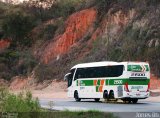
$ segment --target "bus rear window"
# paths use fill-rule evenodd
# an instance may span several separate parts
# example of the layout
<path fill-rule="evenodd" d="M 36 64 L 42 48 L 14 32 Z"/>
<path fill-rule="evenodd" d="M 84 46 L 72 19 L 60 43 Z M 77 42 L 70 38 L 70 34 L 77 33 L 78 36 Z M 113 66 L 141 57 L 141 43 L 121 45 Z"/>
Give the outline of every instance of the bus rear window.
<path fill-rule="evenodd" d="M 75 77 L 75 80 L 81 78 L 93 78 L 108 77 L 118 77 L 122 75 L 123 74 L 123 70 L 124 66 L 122 65 L 118 65 L 114 66 L 106 66 L 96 67 L 80 68 L 77 69 Z"/>

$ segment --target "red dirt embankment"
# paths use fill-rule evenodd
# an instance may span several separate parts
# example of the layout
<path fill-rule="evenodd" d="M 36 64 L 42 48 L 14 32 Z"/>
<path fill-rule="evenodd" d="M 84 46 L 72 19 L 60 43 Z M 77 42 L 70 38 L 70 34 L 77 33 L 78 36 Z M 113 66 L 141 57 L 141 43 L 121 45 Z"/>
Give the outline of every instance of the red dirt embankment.
<path fill-rule="evenodd" d="M 54 80 L 50 81 L 45 81 L 41 83 L 36 83 L 34 78 L 30 77 L 27 78 L 23 77 L 17 76 L 12 79 L 10 85 L 9 83 L 9 88 L 11 92 L 15 94 L 19 94 L 21 92 L 31 91 L 33 96 L 33 97 L 37 98 L 35 97 L 42 98 L 51 98 L 49 99 L 56 98 L 67 98 L 67 92 L 66 94 L 67 86 L 67 82 L 63 81 Z"/>
<path fill-rule="evenodd" d="M 159 78 L 151 74 L 151 79 L 150 82 L 152 91 L 154 89 L 160 89 L 160 79 L 157 79 Z"/>
<path fill-rule="evenodd" d="M 12 41 L 8 40 L 1 39 L 0 42 L 0 51 L 1 51 L 9 47 L 11 42 Z"/>
<path fill-rule="evenodd" d="M 83 10 L 79 12 L 73 14 L 69 17 L 65 23 L 66 28 L 64 33 L 56 37 L 54 37 L 53 41 L 48 44 L 45 48 L 41 55 L 41 61 L 45 63 L 47 63 L 51 60 L 55 58 L 57 58 L 63 54 L 67 53 L 73 45 L 77 42 L 82 38 L 83 38 L 86 33 L 96 20 L 97 12 L 94 8 L 90 8 L 90 9 Z"/>
<path fill-rule="evenodd" d="M 124 27 L 126 26 L 135 15 L 136 14 L 135 10 L 129 10 L 126 14 L 123 10 L 122 12 L 121 10 L 111 14 L 112 10 L 108 12 L 104 18 L 103 18 L 98 27 L 94 26 L 97 24 L 95 23 L 98 19 L 97 10 L 94 8 L 90 8 L 75 13 L 70 16 L 69 17 L 66 21 L 65 24 L 65 30 L 63 34 L 57 35 L 51 40 L 47 43 L 47 42 L 42 46 L 41 46 L 39 50 L 35 51 L 35 55 L 43 62 L 46 64 L 47 64 L 52 61 L 57 59 L 57 60 L 63 55 L 70 52 L 70 51 L 74 46 L 79 47 L 81 47 L 82 44 L 78 42 L 83 40 L 87 34 L 91 34 L 91 36 L 87 43 L 86 44 L 85 48 L 83 50 L 85 51 L 81 51 L 78 58 L 80 58 L 84 56 L 91 50 L 86 47 L 92 47 L 91 45 L 94 40 L 95 40 L 100 36 L 105 37 L 109 35 L 110 36 L 115 38 L 112 39 L 118 39 L 114 36 L 116 36 L 122 32 Z"/>

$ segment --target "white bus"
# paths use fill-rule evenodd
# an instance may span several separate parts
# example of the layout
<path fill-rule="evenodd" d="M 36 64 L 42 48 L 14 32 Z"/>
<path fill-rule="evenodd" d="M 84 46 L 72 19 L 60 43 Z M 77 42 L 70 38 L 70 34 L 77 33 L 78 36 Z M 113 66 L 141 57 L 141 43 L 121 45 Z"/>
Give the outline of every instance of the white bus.
<path fill-rule="evenodd" d="M 149 97 L 150 81 L 150 71 L 149 64 L 146 62 L 110 62 L 106 61 L 104 62 L 100 62 L 86 63 L 75 65 L 75 66 L 71 68 L 70 72 L 65 75 L 64 79 L 68 81 L 68 97 L 76 98 L 74 99 L 77 101 L 81 101 L 81 99 L 95 99 L 93 100 L 98 101 L 102 98 L 103 98 L 107 100 L 114 100 L 120 99 L 124 101 L 124 102 L 128 102 L 137 103 L 138 99 L 144 99 Z"/>

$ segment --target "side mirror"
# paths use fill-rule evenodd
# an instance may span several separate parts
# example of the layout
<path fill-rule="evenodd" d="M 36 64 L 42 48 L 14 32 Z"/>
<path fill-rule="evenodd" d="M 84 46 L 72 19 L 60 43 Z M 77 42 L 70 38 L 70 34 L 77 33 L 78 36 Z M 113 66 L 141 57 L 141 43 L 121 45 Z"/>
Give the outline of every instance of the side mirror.
<path fill-rule="evenodd" d="M 64 77 L 64 81 L 68 80 L 68 78 L 71 73 L 67 73 Z"/>

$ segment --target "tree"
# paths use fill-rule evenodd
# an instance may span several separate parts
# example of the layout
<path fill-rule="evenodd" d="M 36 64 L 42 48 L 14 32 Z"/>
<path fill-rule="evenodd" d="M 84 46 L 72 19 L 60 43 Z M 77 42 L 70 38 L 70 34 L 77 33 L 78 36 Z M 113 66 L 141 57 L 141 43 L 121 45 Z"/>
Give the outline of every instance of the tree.
<path fill-rule="evenodd" d="M 28 37 L 27 36 L 29 32 L 30 32 L 34 25 L 34 21 L 32 16 L 28 14 L 21 10 L 22 11 L 18 10 L 20 11 L 14 11 L 8 14 L 3 22 L 2 27 L 2 28 L 4 32 L 4 36 L 7 38 L 9 38 L 13 40 L 12 42 L 18 44 L 16 43 L 22 44 L 26 43 L 28 39 Z"/>
<path fill-rule="evenodd" d="M 33 10 L 34 13 L 39 17 L 41 21 L 44 21 L 46 16 L 47 15 L 49 14 L 46 14 L 48 10 L 49 9 L 50 9 L 52 5 L 57 1 L 55 0 L 29 0 L 27 3 L 28 7 Z"/>

